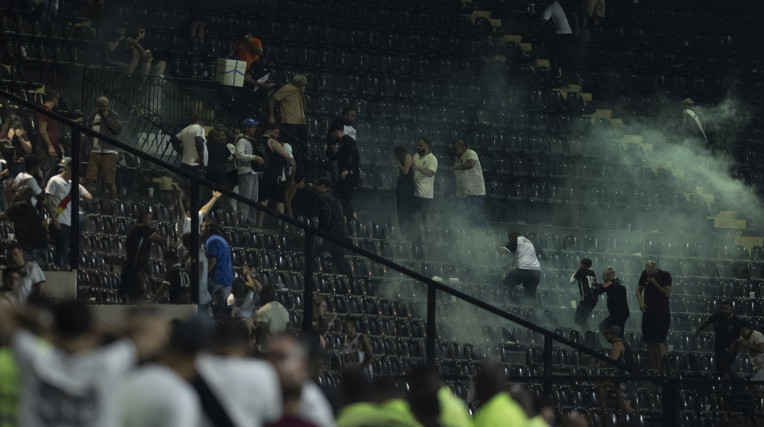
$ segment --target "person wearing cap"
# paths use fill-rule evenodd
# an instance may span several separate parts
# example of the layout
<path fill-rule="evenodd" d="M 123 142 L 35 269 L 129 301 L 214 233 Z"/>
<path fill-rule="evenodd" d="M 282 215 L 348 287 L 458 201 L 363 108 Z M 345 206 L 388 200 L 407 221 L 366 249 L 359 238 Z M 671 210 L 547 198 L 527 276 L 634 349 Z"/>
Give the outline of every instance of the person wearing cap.
<path fill-rule="evenodd" d="M 728 377 L 732 375 L 731 368 L 738 353 L 732 351 L 731 347 L 734 342 L 739 336 L 740 329 L 744 323 L 744 320 L 737 316 L 733 311 L 731 301 L 723 298 L 718 305 L 719 311 L 703 320 L 703 321 L 697 328 L 693 336 L 694 340 L 708 325 L 714 325 L 715 341 L 714 349 L 717 372 L 724 377 Z"/>
<path fill-rule="evenodd" d="M 57 165 L 60 173 L 51 177 L 48 182 L 46 188 L 46 193 L 55 207 L 55 212 L 56 218 L 60 226 L 60 230 L 54 230 L 55 254 L 55 260 L 58 265 L 62 267 L 67 264 L 70 258 L 71 248 L 71 223 L 72 219 L 70 191 L 71 193 L 71 177 L 72 169 L 70 157 L 65 157 Z M 92 196 L 83 185 L 79 185 L 79 198 L 92 199 Z"/>
<path fill-rule="evenodd" d="M 608 390 L 612 388 L 616 388 L 619 407 L 628 413 L 633 415 L 634 411 L 631 405 L 635 390 L 633 384 L 629 382 L 623 381 L 616 383 L 610 381 L 606 381 L 599 384 L 598 387 L 600 406 L 604 409 L 607 405 Z M 606 338 L 611 345 L 610 358 L 627 366 L 632 367 L 636 366 L 634 362 L 634 356 L 630 347 L 622 341 L 622 329 L 618 326 L 613 325 L 608 328 L 606 332 Z M 623 375 L 623 370 L 620 374 Z"/>
<path fill-rule="evenodd" d="M 488 225 L 483 210 L 483 204 L 486 193 L 484 179 L 479 158 L 476 152 L 466 146 L 462 140 L 455 140 L 452 144 L 452 150 L 455 157 L 453 169 L 455 177 L 455 194 L 457 198 L 461 200 L 465 209 L 461 213 L 461 217 L 466 223 L 476 225 L 485 229 Z"/>
<path fill-rule="evenodd" d="M 753 325 L 750 321 L 746 321 L 740 328 L 740 335 L 733 343 L 731 347 L 732 351 L 736 351 L 741 347 L 746 349 L 753 371 L 751 381 L 764 381 L 764 335 L 760 331 L 754 330 Z M 760 396 L 764 390 L 764 384 L 760 384 L 756 389 Z"/>
<path fill-rule="evenodd" d="M 206 146 L 206 139 L 204 125 L 204 119 L 200 116 L 195 116 L 192 123 L 180 131 L 175 137 L 182 142 L 183 150 L 181 164 L 181 168 L 190 172 L 200 177 L 204 177 L 204 169 L 207 165 L 208 159 L 208 152 Z"/>
<path fill-rule="evenodd" d="M 320 196 L 318 220 L 319 218 L 318 229 L 319 230 L 344 240 L 346 239 L 346 225 L 342 205 L 334 196 L 331 191 L 332 183 L 330 179 L 326 177 L 320 177 L 317 183 L 316 190 Z M 334 264 L 337 268 L 338 272 L 349 275 L 349 268 L 347 263 L 344 258 L 344 250 L 339 246 L 319 238 L 318 241 L 317 254 L 325 251 L 331 254 Z"/>
<path fill-rule="evenodd" d="M 236 162 L 239 182 L 239 194 L 255 203 L 259 202 L 259 172 L 263 171 L 267 154 L 261 151 L 262 147 L 255 144 L 254 136 L 259 122 L 247 117 L 242 123 L 242 133 L 236 136 L 235 151 Z M 248 223 L 252 224 L 256 224 L 256 209 L 252 208 L 247 204 L 243 202 L 238 202 L 238 210 Z"/>
<path fill-rule="evenodd" d="M 99 175 L 101 175 L 108 188 L 111 200 L 117 197 L 117 189 L 115 184 L 115 180 L 117 165 L 119 158 L 119 152 L 116 147 L 103 140 L 94 137 L 92 140 L 92 145 L 85 175 L 90 191 L 95 191 L 95 184 Z M 101 96 L 96 101 L 97 111 L 91 121 L 91 129 L 110 138 L 114 138 L 121 133 L 122 126 L 122 122 L 119 116 L 111 110 L 108 98 Z"/>

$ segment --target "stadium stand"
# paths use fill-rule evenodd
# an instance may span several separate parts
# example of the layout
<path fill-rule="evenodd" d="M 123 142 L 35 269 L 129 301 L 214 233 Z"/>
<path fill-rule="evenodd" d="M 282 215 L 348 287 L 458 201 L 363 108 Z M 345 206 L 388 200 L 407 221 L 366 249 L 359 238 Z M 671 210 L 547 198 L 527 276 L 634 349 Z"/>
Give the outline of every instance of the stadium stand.
<path fill-rule="evenodd" d="M 764 419 L 764 401 L 748 387 L 718 381 L 713 336 L 709 331 L 692 340 L 692 333 L 723 297 L 758 330 L 764 311 L 764 239 L 761 228 L 762 175 L 758 144 L 763 126 L 756 115 L 762 91 L 756 50 L 762 6 L 743 2 L 609 2 L 606 19 L 576 46 L 578 83 L 555 88 L 548 43 L 522 40 L 544 8 L 534 1 L 477 1 L 367 2 L 352 5 L 336 0 L 321 2 L 223 0 L 209 6 L 205 40 L 186 40 L 188 12 L 176 4 L 138 0 L 115 0 L 93 15 L 66 1 L 51 26 L 41 25 L 30 1 L 14 0 L 0 7 L 1 89 L 38 105 L 46 87 L 64 88 L 71 107 L 89 112 L 99 96 L 106 96 L 126 122 L 119 140 L 175 167 L 180 163 L 168 140 L 197 113 L 217 127 L 237 128 L 243 115 L 267 121 L 267 115 L 247 99 L 251 94 L 215 84 L 215 59 L 230 56 L 229 47 L 238 33 L 254 30 L 277 65 L 271 79 L 280 88 L 296 73 L 307 74 L 305 160 L 314 177 L 328 173 L 323 152 L 328 126 L 347 104 L 358 109 L 358 144 L 364 176 L 356 195 L 357 219 L 347 223 L 351 244 L 426 276 L 442 278 L 447 285 L 600 353 L 607 344 L 596 331 L 579 331 L 572 321 L 578 294 L 568 279 L 584 256 L 592 259 L 596 273 L 611 265 L 627 286 L 631 313 L 623 334 L 641 370 L 650 370 L 634 291 L 646 260 L 654 260 L 673 277 L 671 324 L 663 372 L 651 372 L 657 379 L 683 379 L 674 397 L 662 395 L 666 388 L 646 380 L 637 382 L 632 415 L 601 401 L 594 376 L 602 374 L 591 356 L 561 344 L 545 349 L 545 337 L 439 291 L 437 298 L 435 354 L 439 374 L 459 398 L 469 400 L 470 379 L 487 359 L 501 361 L 509 378 L 550 401 L 559 415 L 579 410 L 592 426 L 665 425 L 666 402 L 676 410 L 675 426 L 760 425 Z M 336 391 L 342 366 L 342 319 L 353 319 L 371 342 L 374 373 L 401 377 L 426 360 L 427 290 L 418 281 L 358 254 L 346 254 L 352 275 L 343 275 L 327 253 L 305 260 L 303 232 L 251 227 L 236 212 L 217 206 L 210 215 L 221 225 L 237 276 L 245 263 L 256 267 L 259 282 L 274 287 L 294 326 L 303 325 L 306 263 L 313 264 L 315 290 L 339 316 L 326 336 L 325 359 L 316 381 L 330 396 Z M 76 277 L 77 299 L 96 305 L 126 303 L 119 289 L 128 230 L 139 210 L 152 212 L 158 233 L 177 241 L 175 205 L 169 181 L 186 182 L 147 160 L 123 152 L 116 174 L 121 196 L 111 201 L 102 190 L 81 206 L 85 219 L 80 238 Z M 392 212 L 396 178 L 391 162 L 395 145 L 412 146 L 420 135 L 431 140 L 440 165 L 436 176 L 433 225 L 420 231 L 425 240 L 403 234 Z M 462 139 L 480 155 L 486 185 L 485 212 L 490 230 L 466 230 L 454 210 L 451 140 Z M 143 81 L 107 64 L 102 36 L 115 21 L 145 24 L 154 56 L 168 63 L 167 76 Z M 509 266 L 495 251 L 509 229 L 518 229 L 534 244 L 542 269 L 538 308 L 509 302 L 517 294 L 499 285 Z M 706 140 L 682 141 L 680 99 L 690 98 L 705 111 Z M 149 287 L 156 291 L 164 274 L 164 245 L 152 244 Z M 19 112 L 27 128 L 35 129 L 36 115 L 0 94 L 3 120 L 13 111 Z M 736 378 L 749 378 L 752 365 L 742 352 L 732 367 Z M 544 389 L 545 351 L 550 353 L 554 386 Z M 604 301 L 591 314 L 594 326 L 608 315 Z M 4 221 L 0 233 L 6 243 L 14 228 Z M 53 270 L 52 248 L 42 266 Z M 301 217 L 300 222 L 315 226 L 318 219 Z M 61 139 L 68 145 L 73 137 L 64 132 Z"/>

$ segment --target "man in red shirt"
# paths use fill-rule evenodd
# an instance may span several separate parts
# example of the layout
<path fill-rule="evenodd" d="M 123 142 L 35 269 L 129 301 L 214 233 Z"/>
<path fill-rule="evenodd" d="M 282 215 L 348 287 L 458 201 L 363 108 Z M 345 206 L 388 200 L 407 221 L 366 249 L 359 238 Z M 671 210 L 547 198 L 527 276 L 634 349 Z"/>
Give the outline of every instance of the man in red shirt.
<path fill-rule="evenodd" d="M 63 156 L 64 152 L 63 148 L 59 143 L 58 121 L 43 114 L 37 114 L 37 128 L 40 138 L 37 145 L 36 150 L 42 159 L 41 170 L 42 168 L 45 180 L 54 174 L 56 165 L 58 161 L 59 156 Z M 58 106 L 59 100 L 59 93 L 53 89 L 46 91 L 42 108 L 51 111 Z"/>

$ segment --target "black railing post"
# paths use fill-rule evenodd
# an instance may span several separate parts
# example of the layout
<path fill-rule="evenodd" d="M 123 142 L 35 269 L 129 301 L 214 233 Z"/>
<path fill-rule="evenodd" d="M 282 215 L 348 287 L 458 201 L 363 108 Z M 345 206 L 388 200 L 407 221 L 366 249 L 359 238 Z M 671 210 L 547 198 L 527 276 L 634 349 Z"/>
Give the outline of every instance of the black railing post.
<path fill-rule="evenodd" d="M 198 209 L 199 201 L 199 184 L 197 178 L 190 178 L 190 205 L 191 233 L 191 248 L 187 248 L 191 251 L 191 270 L 190 274 L 191 283 L 195 284 L 197 292 L 193 293 L 193 302 L 199 304 L 199 294 L 203 291 L 200 287 L 201 280 L 199 270 L 199 256 L 201 245 L 199 221 Z"/>
<path fill-rule="evenodd" d="M 436 328 L 436 289 L 434 285 L 428 282 L 427 287 L 427 312 L 425 346 L 427 360 L 427 364 L 431 366 L 436 366 L 436 352 L 435 348 Z"/>
<path fill-rule="evenodd" d="M 304 284 L 303 307 L 303 320 L 302 329 L 304 333 L 308 334 L 312 329 L 313 307 L 313 295 L 314 291 L 313 276 L 314 244 L 314 235 L 310 228 L 305 228 L 304 257 Z"/>
<path fill-rule="evenodd" d="M 678 425 L 678 414 L 679 392 L 678 380 L 675 378 L 667 378 L 662 387 L 663 398 L 662 401 L 662 425 L 669 426 Z"/>
<path fill-rule="evenodd" d="M 71 225 L 70 230 L 71 234 L 70 249 L 71 247 L 70 266 L 71 270 L 78 270 L 79 252 L 80 222 L 80 211 L 79 207 L 80 195 L 79 187 L 80 167 L 80 145 L 81 135 L 79 129 L 72 127 L 71 130 L 72 139 L 71 154 L 71 161 L 70 165 L 71 169 L 70 204 L 71 206 Z"/>
<path fill-rule="evenodd" d="M 544 338 L 544 352 L 543 356 L 544 370 L 543 391 L 545 396 L 550 396 L 552 391 L 552 360 L 553 344 L 553 340 L 551 336 L 545 333 Z"/>

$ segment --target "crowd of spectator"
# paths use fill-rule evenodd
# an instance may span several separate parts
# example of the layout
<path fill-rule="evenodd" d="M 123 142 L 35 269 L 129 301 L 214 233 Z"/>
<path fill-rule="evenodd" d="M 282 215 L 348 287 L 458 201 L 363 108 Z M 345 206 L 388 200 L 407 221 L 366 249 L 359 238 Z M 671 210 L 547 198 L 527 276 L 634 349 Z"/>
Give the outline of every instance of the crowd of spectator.
<path fill-rule="evenodd" d="M 555 410 L 519 385 L 509 386 L 503 365 L 485 364 L 476 374 L 471 388 L 478 403 L 472 414 L 465 403 L 441 384 L 436 368 L 424 365 L 416 368 L 403 377 L 370 376 L 372 356 L 368 339 L 356 331 L 353 322 L 344 322 L 346 367 L 340 377 L 336 395 L 327 396 L 316 384 L 309 341 L 273 324 L 267 344 L 251 345 L 251 328 L 243 321 L 232 318 L 214 325 L 202 316 L 169 320 L 150 306 L 136 307 L 127 314 L 123 322 L 99 327 L 89 307 L 77 302 L 52 303 L 32 296 L 26 306 L 11 306 L 0 297 L 0 376 L 4 387 L 0 409 L 3 421 L 23 425 L 102 426 L 140 426 L 153 425 L 194 427 L 206 425 L 343 426 L 395 425 L 404 426 L 536 426 L 555 425 Z M 19 280 L 17 271 L 3 277 L 3 284 Z M 268 310 L 272 323 L 280 316 L 276 310 Z"/>

